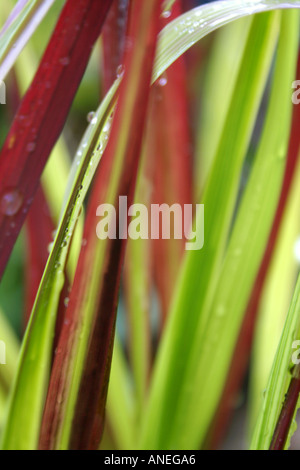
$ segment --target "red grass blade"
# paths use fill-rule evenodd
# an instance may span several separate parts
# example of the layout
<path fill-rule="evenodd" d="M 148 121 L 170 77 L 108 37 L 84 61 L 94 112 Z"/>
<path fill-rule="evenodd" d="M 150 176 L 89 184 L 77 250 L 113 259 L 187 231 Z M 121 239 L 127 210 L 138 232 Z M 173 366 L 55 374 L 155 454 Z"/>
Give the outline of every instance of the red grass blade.
<path fill-rule="evenodd" d="M 144 2 L 137 0 L 131 0 L 130 8 L 129 39 L 125 55 L 125 73 L 120 89 L 120 97 L 113 123 L 109 142 L 100 164 L 88 210 L 84 238 L 88 241 L 81 253 L 62 332 L 52 373 L 43 422 L 40 444 L 40 448 L 46 449 L 59 447 L 58 437 L 64 418 L 65 405 L 68 399 L 70 383 L 73 373 L 73 361 L 80 339 L 80 326 L 85 314 L 87 294 L 90 290 L 91 279 L 97 279 L 97 293 L 93 307 L 93 328 L 90 333 L 79 390 L 76 394 L 76 404 L 69 447 L 73 449 L 97 448 L 101 437 L 104 420 L 104 414 L 114 332 L 116 305 L 122 264 L 126 240 L 113 240 L 99 241 L 96 236 L 97 217 L 96 211 L 99 204 L 109 202 L 108 195 L 117 170 L 117 185 L 113 197 L 118 219 L 120 210 L 118 201 L 119 195 L 128 196 L 128 206 L 133 199 L 136 174 L 140 156 L 157 38 L 161 0 L 148 0 Z M 100 266 L 95 261 L 95 255 L 100 250 L 104 257 Z"/>
<path fill-rule="evenodd" d="M 47 261 L 49 253 L 48 251 L 48 247 L 52 240 L 52 237 L 54 226 L 42 188 L 40 186 L 28 215 L 26 223 L 27 247 L 27 256 L 25 270 L 26 270 L 25 283 L 25 308 L 24 327 L 25 327 L 29 318 L 34 302 Z"/>
<path fill-rule="evenodd" d="M 184 208 L 184 204 L 192 204 L 192 173 L 191 134 L 188 125 L 188 105 L 186 75 L 186 70 L 183 56 L 169 68 L 164 77 L 156 82 L 156 88 L 153 94 L 154 104 L 153 120 L 155 127 L 156 151 L 152 158 L 155 159 L 155 189 L 153 203 L 158 204 L 165 203 L 171 205 L 175 203 Z M 162 304 L 163 322 L 166 317 L 170 301 L 173 291 L 184 248 L 185 240 L 166 240 L 160 239 L 154 241 L 154 268 L 156 281 Z M 163 26 L 181 15 L 180 1 L 173 4 L 171 16 L 167 20 L 163 20 Z"/>
<path fill-rule="evenodd" d="M 276 427 L 272 440 L 270 447 L 270 450 L 284 450 L 286 445 L 292 423 L 299 398 L 300 388 L 300 374 L 299 365 L 297 365 L 294 370 L 292 379 L 289 386 L 285 399 Z"/>
<path fill-rule="evenodd" d="M 1 277 L 17 237 L 38 187 L 40 177 L 52 149 L 62 129 L 76 92 L 86 68 L 93 46 L 101 31 L 102 26 L 112 0 L 76 0 L 68 0 L 63 10 L 32 84 L 25 96 L 16 115 L 0 155 L 0 277 Z"/>
<path fill-rule="evenodd" d="M 122 62 L 123 52 L 124 52 L 126 28 L 128 12 L 128 0 L 114 0 L 103 28 L 102 38 L 103 42 L 103 75 L 104 95 L 108 91 L 117 77 L 117 72 L 118 68 Z"/>

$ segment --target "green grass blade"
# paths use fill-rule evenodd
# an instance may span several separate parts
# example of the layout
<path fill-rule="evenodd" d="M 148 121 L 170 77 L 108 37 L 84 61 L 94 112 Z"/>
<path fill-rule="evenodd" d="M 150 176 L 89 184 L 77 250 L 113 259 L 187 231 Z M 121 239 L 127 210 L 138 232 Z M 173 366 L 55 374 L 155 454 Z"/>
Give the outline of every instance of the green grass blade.
<path fill-rule="evenodd" d="M 215 39 L 208 61 L 203 88 L 201 92 L 201 115 L 199 119 L 199 127 L 196 138 L 196 166 L 195 178 L 196 198 L 198 200 L 203 191 L 213 160 L 217 148 L 228 110 L 237 82 L 240 61 L 246 45 L 250 27 L 254 17 L 249 17 L 234 22 L 220 29 Z"/>
<path fill-rule="evenodd" d="M 156 44 L 160 0 L 144 3 L 134 0 L 130 14 L 129 39 L 140 44 L 140 48 L 128 50 L 124 60 L 125 71 L 107 150 L 100 165 L 89 205 L 85 227 L 86 247 L 81 253 L 67 311 L 70 327 L 64 327 L 60 338 L 59 347 L 60 353 L 56 357 L 52 371 L 39 448 L 65 449 L 70 448 L 90 449 L 99 445 L 106 397 L 107 375 L 110 365 L 112 339 L 115 317 L 115 303 L 119 287 L 119 277 L 122 264 L 124 239 L 99 239 L 94 229 L 97 224 L 97 209 L 101 203 L 112 204 L 118 212 L 122 210 L 119 204 L 119 196 L 124 195 L 128 196 L 128 206 L 132 200 L 136 179 L 136 171 L 140 160 L 142 140 L 147 108 L 150 82 Z"/>
<path fill-rule="evenodd" d="M 167 448 L 178 447 L 180 436 L 170 439 L 170 431 L 175 419 L 179 396 L 185 388 L 191 391 L 190 385 L 194 380 L 185 383 L 184 374 L 188 360 L 193 348 L 199 339 L 195 334 L 197 328 L 206 324 L 208 310 L 224 250 L 234 209 L 243 161 L 247 150 L 277 40 L 279 17 L 277 13 L 269 15 L 259 15 L 254 20 L 240 66 L 238 85 L 230 105 L 228 114 L 203 200 L 205 207 L 205 245 L 203 250 L 191 251 L 187 254 L 177 287 L 167 326 L 158 357 L 142 443 L 147 448 Z M 193 442 L 189 444 L 197 446 L 199 442 Z M 172 367 L 176 362 L 176 368 Z"/>
<path fill-rule="evenodd" d="M 16 372 L 16 367 L 18 359 L 20 346 L 19 342 L 13 329 L 1 309 L 0 310 L 0 341 L 3 341 L 5 345 L 5 357 L 6 355 L 5 365 L 1 366 L 0 363 L 0 383 L 6 392 L 8 391 L 11 385 Z"/>
<path fill-rule="evenodd" d="M 249 419 L 250 423 L 249 428 L 253 430 L 258 416 L 263 398 L 263 393 L 267 386 L 268 380 L 276 352 L 280 339 L 288 310 L 292 297 L 299 267 L 299 262 L 296 258 L 292 247 L 294 246 L 300 231 L 300 225 L 298 216 L 300 200 L 300 186 L 298 183 L 300 176 L 300 165 L 298 164 L 293 186 L 287 206 L 272 262 L 270 268 L 261 302 L 259 317 L 256 330 L 251 365 L 250 388 L 250 402 Z"/>
<path fill-rule="evenodd" d="M 251 445 L 251 450 L 268 450 L 270 446 L 272 438 L 285 395 L 292 377 L 290 371 L 292 355 L 294 351 L 292 347 L 294 341 L 299 339 L 300 317 L 300 279 L 299 277 L 284 328 L 273 364 L 267 388 L 264 395 L 264 400 L 260 412 L 254 433 Z"/>
<path fill-rule="evenodd" d="M 188 431 L 184 434 L 185 440 L 180 442 L 197 442 L 200 434 L 198 430 L 200 420 L 203 427 L 201 437 L 204 437 L 203 431 L 208 430 L 209 423 L 213 417 L 224 386 L 244 314 L 268 240 L 280 195 L 284 173 L 289 139 L 292 105 L 290 97 L 290 86 L 295 75 L 298 48 L 299 26 L 299 12 L 284 12 L 274 79 L 267 118 L 252 172 L 238 212 L 218 283 L 214 293 L 213 301 L 208 313 L 208 320 L 204 327 L 200 324 L 196 334 L 197 338 L 185 377 L 186 382 L 194 380 L 194 394 L 181 395 L 181 415 L 185 415 L 186 422 L 191 422 Z M 189 406 L 187 411 L 187 401 Z"/>
<path fill-rule="evenodd" d="M 107 416 L 112 433 L 117 446 L 118 450 L 131 450 L 135 448 L 136 437 L 135 434 L 136 425 L 135 420 L 135 405 L 134 400 L 133 385 L 128 367 L 120 341 L 117 336 L 115 338 L 110 378 L 107 401 Z"/>
<path fill-rule="evenodd" d="M 108 139 L 108 126 L 107 121 L 113 109 L 115 92 L 118 84 L 117 82 L 98 110 L 81 143 L 81 145 L 74 163 L 75 168 L 73 184 L 57 232 L 36 300 L 31 317 L 22 345 L 17 375 L 16 375 L 10 401 L 7 420 L 1 445 L 5 449 L 36 449 L 38 441 L 38 437 L 48 380 L 57 307 L 60 293 L 64 283 L 64 277 L 63 272 L 68 251 L 68 247 L 85 197 Z M 21 430 L 26 428 L 26 434 Z"/>
<path fill-rule="evenodd" d="M 169 24 L 161 31 L 159 41 L 158 49 L 153 77 L 153 81 L 159 78 L 170 65 L 185 52 L 197 42 L 213 31 L 233 21 L 246 16 L 278 9 L 293 8 L 300 8 L 300 0 L 289 1 L 269 0 L 251 0 L 246 2 L 243 0 L 226 0 L 213 2 L 196 8 L 184 14 Z"/>
<path fill-rule="evenodd" d="M 129 239 L 127 247 L 124 268 L 125 276 L 126 300 L 130 324 L 130 356 L 133 372 L 135 386 L 136 402 L 136 419 L 138 424 L 142 418 L 146 400 L 148 381 L 150 369 L 150 352 L 151 348 L 150 329 L 150 312 L 151 304 L 150 300 L 151 282 L 151 241 L 142 239 L 135 240 Z M 135 204 L 144 204 L 147 208 L 151 203 L 151 197 L 152 193 L 147 175 L 147 165 L 151 164 L 148 159 L 149 155 L 146 146 L 147 138 L 146 136 L 137 178 L 135 197 Z"/>
<path fill-rule="evenodd" d="M 13 11 L 11 16 L 6 24 L 0 33 L 0 80 L 3 80 L 13 65 L 24 46 L 31 36 L 54 2 L 54 0 L 45 0 L 41 2 L 38 0 L 29 0 L 26 2 L 19 2 L 24 4 L 21 9 Z"/>
<path fill-rule="evenodd" d="M 0 308 L 0 353 L 1 351 L 0 360 L 0 436 L 2 432 L 3 420 L 5 416 L 5 409 L 7 402 L 8 393 L 12 384 L 15 375 L 17 370 L 17 366 L 20 347 L 19 341 L 13 329 L 2 310 Z M 1 363 L 3 359 L 5 363 Z M 4 358 L 2 355 L 4 352 Z"/>
<path fill-rule="evenodd" d="M 99 111 L 97 124 L 92 126 L 81 147 L 79 158 L 74 164 L 78 166 L 54 243 L 34 308 L 32 317 L 23 342 L 19 367 L 10 401 L 9 409 L 3 441 L 3 448 L 24 448 L 28 449 L 36 447 L 42 411 L 48 380 L 56 309 L 60 292 L 64 281 L 63 270 L 66 261 L 67 249 L 86 193 L 104 148 L 107 135 L 107 128 L 99 140 L 97 136 L 110 114 L 113 106 L 111 95 Z M 214 268 L 219 265 L 230 223 L 242 160 L 245 152 L 268 68 L 267 63 L 270 58 L 273 45 L 271 37 L 275 36 L 275 26 L 269 25 L 270 37 L 264 33 L 263 20 L 258 21 L 257 35 L 260 40 L 248 46 L 248 53 L 255 49 L 260 50 L 265 60 L 261 58 L 257 70 L 250 53 L 250 64 L 252 64 L 252 73 L 241 73 L 240 78 L 244 82 L 240 84 L 237 102 L 229 108 L 231 126 L 225 127 L 218 154 L 216 170 L 210 180 L 206 196 L 208 201 L 220 184 L 223 189 L 214 200 L 216 206 L 225 215 L 220 220 L 221 234 L 213 230 L 214 221 L 211 214 L 209 221 L 213 244 L 217 239 L 218 253 L 205 269 L 211 279 L 215 280 Z M 226 23 L 246 14 L 277 8 L 300 6 L 300 2 L 257 1 L 247 2 L 247 6 L 234 13 L 234 7 L 240 7 L 244 2 L 217 2 L 219 10 L 209 13 L 206 26 L 202 23 L 190 25 L 190 18 L 185 16 L 176 21 L 183 23 L 176 32 L 170 28 L 162 33 L 160 51 L 158 58 L 158 67 L 154 75 L 154 80 L 180 55 L 204 35 Z M 232 175 L 232 181 L 223 182 L 224 173 L 224 163 L 218 168 L 223 152 L 230 154 L 233 148 L 232 160 L 226 171 Z M 198 274 L 198 262 L 196 258 L 186 264 L 186 269 Z M 248 115 L 246 123 L 239 114 L 239 107 L 242 103 Z M 191 16 L 192 20 L 198 17 L 201 10 L 194 10 Z M 189 287 L 183 282 L 183 291 L 189 296 L 190 292 Z M 205 303 L 205 299 L 201 298 L 198 307 Z M 248 88 L 250 88 L 250 97 L 246 97 Z M 166 410 L 171 409 L 171 401 Z M 158 434 L 158 442 L 163 435 Z M 94 148 L 99 149 L 92 155 Z M 181 307 L 175 303 L 176 309 Z M 153 421 L 157 414 L 155 410 Z"/>

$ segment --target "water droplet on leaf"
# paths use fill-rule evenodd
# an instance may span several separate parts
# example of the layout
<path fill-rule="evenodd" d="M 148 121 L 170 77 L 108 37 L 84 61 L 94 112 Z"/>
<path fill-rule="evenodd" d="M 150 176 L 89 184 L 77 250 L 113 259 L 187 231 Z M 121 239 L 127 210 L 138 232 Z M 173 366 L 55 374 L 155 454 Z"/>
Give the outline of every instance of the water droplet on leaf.
<path fill-rule="evenodd" d="M 162 17 L 166 19 L 170 18 L 171 14 L 171 11 L 170 10 L 166 10 L 162 13 Z"/>
<path fill-rule="evenodd" d="M 5 192 L 2 196 L 0 202 L 0 209 L 2 214 L 8 216 L 13 216 L 18 213 L 23 203 L 23 197 L 21 193 L 17 190 L 12 190 Z"/>
<path fill-rule="evenodd" d="M 37 145 L 33 142 L 32 142 L 28 144 L 26 148 L 28 152 L 33 152 L 35 150 L 36 146 Z"/>
<path fill-rule="evenodd" d="M 168 81 L 167 76 L 165 75 L 163 75 L 158 79 L 157 84 L 161 87 L 163 87 L 167 85 Z"/>
<path fill-rule="evenodd" d="M 95 116 L 95 112 L 91 111 L 93 112 L 89 112 L 87 116 L 87 120 L 90 124 L 92 122 Z"/>
<path fill-rule="evenodd" d="M 117 76 L 117 78 L 120 78 L 123 74 L 124 73 L 124 69 L 123 65 L 119 65 L 117 68 L 116 72 Z"/>
<path fill-rule="evenodd" d="M 61 58 L 59 62 L 60 62 L 61 65 L 65 66 L 69 65 L 70 61 L 70 58 L 68 57 L 65 57 Z"/>
<path fill-rule="evenodd" d="M 51 253 L 52 249 L 54 245 L 54 242 L 51 242 L 48 246 L 48 253 Z"/>

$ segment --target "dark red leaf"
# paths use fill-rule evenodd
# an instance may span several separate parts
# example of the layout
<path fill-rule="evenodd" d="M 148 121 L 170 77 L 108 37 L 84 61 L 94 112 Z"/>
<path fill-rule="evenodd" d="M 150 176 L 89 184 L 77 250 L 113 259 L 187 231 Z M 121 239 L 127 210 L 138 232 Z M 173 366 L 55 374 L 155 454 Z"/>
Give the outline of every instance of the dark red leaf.
<path fill-rule="evenodd" d="M 128 196 L 128 206 L 133 200 L 135 183 L 140 154 L 147 108 L 158 29 L 161 0 L 149 0 L 145 3 L 138 0 L 130 0 L 130 16 L 129 37 L 124 60 L 125 72 L 120 89 L 120 95 L 117 109 L 113 123 L 109 142 L 100 164 L 88 209 L 84 235 L 88 243 L 82 249 L 66 315 L 66 322 L 64 323 L 52 372 L 44 416 L 40 444 L 41 449 L 55 448 L 58 429 L 63 419 L 64 407 L 59 405 L 68 397 L 69 379 L 73 372 L 70 368 L 70 359 L 77 345 L 77 339 L 81 318 L 84 314 L 85 293 L 89 291 L 90 278 L 94 271 L 95 251 L 99 242 L 96 235 L 97 218 L 96 210 L 99 205 L 107 202 L 107 194 L 114 171 L 115 158 L 121 135 L 128 123 L 128 134 L 126 131 L 126 144 L 122 145 L 120 168 L 117 191 L 114 195 L 118 221 L 119 213 L 119 195 Z M 95 304 L 95 316 L 93 329 L 90 333 L 89 344 L 85 362 L 85 367 L 76 401 L 75 417 L 73 422 L 70 448 L 77 449 L 98 448 L 102 432 L 113 341 L 118 290 L 126 240 L 106 240 L 105 261 L 99 273 L 99 288 Z M 130 83 L 137 81 L 134 89 Z"/>
<path fill-rule="evenodd" d="M 40 177 L 52 149 L 62 130 L 69 110 L 87 65 L 92 48 L 100 33 L 104 21 L 112 0 L 76 0 L 68 0 L 61 14 L 53 34 L 31 86 L 23 99 L 2 149 L 0 156 L 0 279 L 2 275 L 19 232 L 21 228 L 38 187 Z"/>
<path fill-rule="evenodd" d="M 26 254 L 25 277 L 25 310 L 24 327 L 25 327 L 29 318 L 40 283 L 46 264 L 49 254 L 48 247 L 53 237 L 54 225 L 51 216 L 42 188 L 39 187 L 34 201 L 29 212 L 26 223 L 27 247 Z"/>
<path fill-rule="evenodd" d="M 104 25 L 102 34 L 103 50 L 103 75 L 104 95 L 108 91 L 117 77 L 118 71 L 118 67 L 121 65 L 124 51 L 128 12 L 128 0 L 114 0 Z"/>
<path fill-rule="evenodd" d="M 293 377 L 289 386 L 277 423 L 270 447 L 270 450 L 284 450 L 288 437 L 297 406 L 299 398 L 300 388 L 300 372 L 299 365 L 296 365 L 293 372 Z"/>
<path fill-rule="evenodd" d="M 157 81 L 152 95 L 153 99 L 153 111 L 154 133 L 153 137 L 156 143 L 155 151 L 153 155 L 155 170 L 154 196 L 153 203 L 158 204 L 166 203 L 170 206 L 178 203 L 184 210 L 184 204 L 192 204 L 192 148 L 191 133 L 188 125 L 189 119 L 185 59 L 181 57 L 168 69 L 164 76 Z M 154 249 L 154 271 L 162 306 L 163 320 L 166 318 L 177 275 L 184 249 L 185 240 L 176 240 L 172 237 L 170 241 L 161 239 L 153 241 Z M 181 8 L 179 0 L 173 5 L 171 15 L 168 19 L 162 20 L 163 26 L 178 17 L 181 13 Z"/>

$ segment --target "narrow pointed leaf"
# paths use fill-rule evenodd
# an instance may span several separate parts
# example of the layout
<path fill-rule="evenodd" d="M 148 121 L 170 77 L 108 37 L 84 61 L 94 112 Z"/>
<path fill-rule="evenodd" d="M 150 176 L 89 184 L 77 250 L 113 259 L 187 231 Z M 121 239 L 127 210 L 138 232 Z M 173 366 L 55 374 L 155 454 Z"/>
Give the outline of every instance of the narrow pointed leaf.
<path fill-rule="evenodd" d="M 41 188 L 39 188 L 36 198 L 29 213 L 26 223 L 27 246 L 26 273 L 25 311 L 24 320 L 24 327 L 27 324 L 38 290 L 42 278 L 49 254 L 48 247 L 51 243 L 54 226 L 49 210 L 48 206 Z"/>
<path fill-rule="evenodd" d="M 292 186 L 280 226 L 278 237 L 274 249 L 274 253 L 259 306 L 258 319 L 256 325 L 251 357 L 249 427 L 249 436 L 251 436 L 264 398 L 263 393 L 267 386 L 274 359 L 294 291 L 296 281 L 299 268 L 299 263 L 291 247 L 295 245 L 300 229 L 298 215 L 300 200 L 300 187 L 298 183 L 300 176 L 300 165 L 298 161 Z"/>
<path fill-rule="evenodd" d="M 215 438 L 218 442 L 218 435 L 220 436 L 226 427 L 226 424 L 232 411 L 232 405 L 244 378 L 248 366 L 254 331 L 256 330 L 267 353 L 260 350 L 264 360 L 260 357 L 258 360 L 263 369 L 264 367 L 264 361 L 269 363 L 272 349 L 265 337 L 262 339 L 264 329 L 256 326 L 259 310 L 259 305 L 261 300 L 265 282 L 274 253 L 274 248 L 283 223 L 283 217 L 285 213 L 287 203 L 292 187 L 292 183 L 298 178 L 297 165 L 299 158 L 300 136 L 299 132 L 300 118 L 300 107 L 294 106 L 293 120 L 284 178 L 280 198 L 272 228 L 261 264 L 251 294 L 243 320 L 243 322 L 233 356 L 219 408 L 216 414 L 217 418 L 213 425 L 214 429 Z M 264 302 L 265 308 L 261 307 L 265 312 L 261 315 L 266 316 L 270 307 L 270 321 L 275 329 L 276 320 L 276 311 L 280 310 L 280 303 L 278 299 L 280 291 L 284 292 L 283 297 L 289 296 L 288 289 L 284 289 L 284 283 L 281 282 L 280 289 L 276 288 L 277 295 L 275 300 L 272 295 Z M 282 264 L 280 270 L 280 277 L 283 276 L 283 270 L 289 259 L 287 256 L 283 262 L 284 253 L 287 248 L 286 246 L 279 255 Z M 281 318 L 286 316 L 286 311 L 283 308 L 277 316 Z M 298 61 L 298 70 L 297 77 L 299 77 L 300 67 L 300 61 Z M 262 390 L 266 388 L 267 379 L 266 379 Z M 272 344 L 276 339 L 276 335 L 273 335 Z M 276 304 L 276 309 L 273 309 L 274 299 Z M 291 283 L 289 288 L 293 289 L 293 283 Z M 271 362 L 274 360 L 272 355 Z M 291 278 L 288 275 L 286 279 Z M 287 308 L 290 302 L 289 298 Z M 289 252 L 292 253 L 289 247 Z"/>
<path fill-rule="evenodd" d="M 39 180 L 50 153 L 63 127 L 69 110 L 91 54 L 91 49 L 99 35 L 110 4 L 112 0 L 103 0 L 99 9 L 99 2 L 95 0 L 80 0 L 76 2 L 68 0 L 64 8 L 32 84 L 25 96 L 19 108 L 2 149 L 0 162 L 0 277 L 1 277 L 17 237 L 38 187 Z"/>
<path fill-rule="evenodd" d="M 40 445 L 41 449 L 79 449 L 98 448 L 103 428 L 103 422 L 114 333 L 116 303 L 125 243 L 124 239 L 98 240 L 96 235 L 97 217 L 97 208 L 101 203 L 112 204 L 116 209 L 118 219 L 120 210 L 118 198 L 123 195 L 132 201 L 137 169 L 140 156 L 143 131 L 145 121 L 158 28 L 159 13 L 161 5 L 160 0 L 153 0 L 142 4 L 137 0 L 132 0 L 130 8 L 129 44 L 124 63 L 125 71 L 120 90 L 120 96 L 113 122 L 109 143 L 100 165 L 88 211 L 84 237 L 87 243 L 81 254 L 67 311 L 67 323 L 62 332 L 53 368 L 45 412 Z"/>
<path fill-rule="evenodd" d="M 231 224 L 239 183 L 242 166 L 248 146 L 276 44 L 278 31 L 278 15 L 260 15 L 255 18 L 249 33 L 247 44 L 240 66 L 238 86 L 232 99 L 228 114 L 203 199 L 205 207 L 205 249 L 187 252 L 180 274 L 164 336 L 162 340 L 155 370 L 144 432 L 141 443 L 148 448 L 172 448 L 188 444 L 182 442 L 187 435 L 178 421 L 177 408 L 182 393 L 194 391 L 190 384 L 195 382 L 189 377 L 185 382 L 186 362 L 195 346 L 201 345 L 202 336 L 195 335 L 197 330 L 205 331 L 205 326 L 209 317 L 209 306 L 211 302 Z M 200 435 L 194 436 L 192 441 L 187 445 L 198 446 L 201 440 Z M 201 220 L 197 222 L 199 231 L 203 224 Z M 203 433 L 206 429 L 201 427 Z M 176 369 L 172 366 L 176 363 Z"/>
<path fill-rule="evenodd" d="M 211 32 L 233 21 L 246 16 L 278 9 L 295 8 L 300 8 L 300 0 L 285 1 L 275 0 L 250 0 L 246 2 L 243 0 L 223 0 L 213 2 L 196 8 L 182 15 L 164 28 L 160 33 L 158 53 L 157 54 L 153 79 L 154 81 L 161 76 L 166 69 L 179 57 L 197 42 Z"/>
<path fill-rule="evenodd" d="M 294 294 L 279 345 L 277 349 L 264 399 L 257 422 L 251 445 L 251 449 L 256 450 L 269 450 L 272 439 L 284 400 L 284 396 L 288 389 L 292 379 L 290 371 L 292 355 L 294 351 L 293 348 L 293 342 L 299 339 L 298 334 L 300 327 L 300 279 L 298 279 Z"/>
<path fill-rule="evenodd" d="M 73 182 L 60 221 L 57 232 L 33 309 L 30 322 L 23 340 L 18 370 L 11 395 L 7 419 L 2 442 L 2 448 L 19 449 L 29 449 L 36 448 L 44 403 L 50 371 L 56 314 L 60 295 L 64 282 L 64 270 L 69 246 L 84 199 L 86 195 L 107 141 L 107 129 L 98 137 L 99 133 L 105 126 L 114 106 L 114 88 L 99 108 L 96 115 L 97 125 L 91 123 L 83 139 L 74 162 L 73 173 Z M 25 436 L 21 431 L 20 423 L 26 426 L 27 432 Z"/>
<path fill-rule="evenodd" d="M 110 10 L 104 25 L 102 36 L 103 48 L 103 71 L 104 91 L 107 92 L 113 84 L 116 79 L 118 74 L 118 70 L 121 66 L 124 51 L 125 41 L 125 35 L 127 26 L 128 6 L 128 0 L 114 0 L 112 7 Z"/>
<path fill-rule="evenodd" d="M 188 125 L 188 114 L 187 73 L 184 59 L 182 56 L 170 66 L 161 79 L 155 83 L 153 91 L 153 122 L 154 132 L 152 138 L 157 143 L 153 157 L 155 170 L 153 204 L 168 204 L 171 208 L 172 204 L 179 204 L 183 213 L 185 204 L 192 204 L 192 140 L 191 131 Z M 173 233 L 170 240 L 153 240 L 154 271 L 162 308 L 161 327 L 165 322 L 173 291 L 184 250 L 185 240 L 183 235 L 182 240 L 176 240 Z M 180 16 L 181 7 L 178 1 L 171 10 L 169 19 L 164 20 L 164 24 Z M 190 223 L 192 223 L 192 213 Z"/>
<path fill-rule="evenodd" d="M 191 415 L 195 418 L 188 432 L 191 441 L 192 435 L 197 436 L 198 422 L 201 416 L 202 427 L 206 421 L 207 430 L 218 405 L 227 375 L 249 297 L 268 241 L 280 195 L 285 170 L 292 111 L 292 102 L 290 98 L 290 85 L 295 76 L 299 33 L 299 16 L 297 11 L 282 12 L 282 23 L 272 89 L 268 112 L 254 165 L 241 202 L 235 222 L 211 305 L 207 312 L 208 320 L 202 333 L 198 330 L 197 341 L 186 372 L 186 380 L 191 379 L 191 371 L 195 385 L 193 394 L 189 395 L 190 407 L 184 406 L 184 392 L 181 396 L 181 414 L 185 413 L 187 420 L 191 421 Z M 205 339 L 207 341 L 205 350 L 201 346 Z"/>

